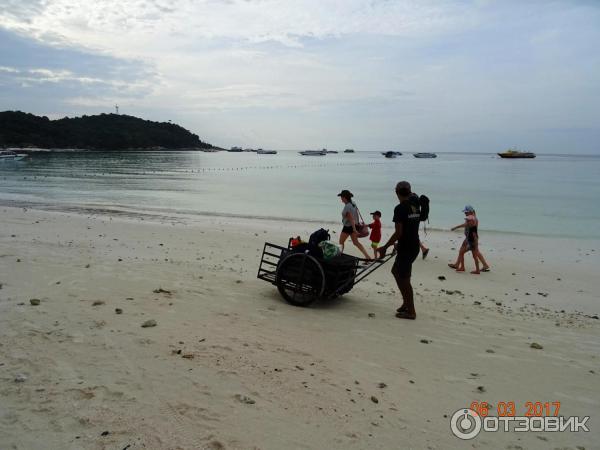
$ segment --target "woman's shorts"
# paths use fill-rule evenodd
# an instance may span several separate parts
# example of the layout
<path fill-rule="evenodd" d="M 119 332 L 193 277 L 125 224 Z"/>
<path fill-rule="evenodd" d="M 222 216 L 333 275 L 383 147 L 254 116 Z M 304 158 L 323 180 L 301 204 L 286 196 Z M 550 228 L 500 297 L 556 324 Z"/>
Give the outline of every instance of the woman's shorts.
<path fill-rule="evenodd" d="M 342 233 L 351 234 L 353 233 L 353 229 L 352 226 L 344 226 L 342 230 Z"/>
<path fill-rule="evenodd" d="M 373 249 L 377 249 L 379 245 L 379 242 L 375 242 L 373 241 L 371 242 L 371 246 Z"/>
<path fill-rule="evenodd" d="M 466 249 L 466 251 L 470 251 L 477 250 L 477 241 L 473 240 L 465 239 L 463 243 Z"/>

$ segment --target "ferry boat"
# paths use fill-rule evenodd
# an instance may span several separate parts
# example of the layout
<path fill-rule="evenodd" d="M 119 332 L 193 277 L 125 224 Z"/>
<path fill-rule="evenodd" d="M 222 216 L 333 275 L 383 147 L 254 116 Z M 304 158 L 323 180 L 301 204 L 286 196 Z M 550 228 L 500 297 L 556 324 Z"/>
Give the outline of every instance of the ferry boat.
<path fill-rule="evenodd" d="M 13 151 L 7 150 L 0 150 L 0 160 L 11 160 L 15 161 L 18 160 L 22 160 L 29 156 L 28 155 L 28 154 L 21 153 L 17 153 Z"/>
<path fill-rule="evenodd" d="M 535 158 L 537 154 L 530 152 L 526 152 L 520 151 L 514 148 L 512 148 L 504 152 L 498 153 L 498 155 L 502 158 L 516 159 L 517 158 Z"/>
<path fill-rule="evenodd" d="M 324 156 L 328 153 L 327 152 L 326 150 L 307 150 L 306 151 L 302 151 L 298 152 L 302 155 L 307 156 Z"/>
<path fill-rule="evenodd" d="M 412 155 L 416 158 L 437 158 L 437 154 L 433 153 L 425 152 L 421 152 L 419 153 L 415 153 Z"/>

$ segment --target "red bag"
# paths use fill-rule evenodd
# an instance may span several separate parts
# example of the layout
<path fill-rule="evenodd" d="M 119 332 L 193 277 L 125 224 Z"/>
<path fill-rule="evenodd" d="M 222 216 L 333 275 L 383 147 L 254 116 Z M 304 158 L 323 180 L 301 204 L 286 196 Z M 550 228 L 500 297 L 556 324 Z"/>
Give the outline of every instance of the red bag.
<path fill-rule="evenodd" d="M 364 223 L 360 223 L 355 225 L 356 230 L 359 238 L 361 238 L 369 236 L 369 230 L 368 226 Z"/>
<path fill-rule="evenodd" d="M 359 223 L 355 225 L 356 230 L 359 238 L 363 238 L 369 236 L 369 229 L 368 225 L 365 224 L 359 209 L 357 208 L 356 208 L 358 213 L 359 219 Z"/>

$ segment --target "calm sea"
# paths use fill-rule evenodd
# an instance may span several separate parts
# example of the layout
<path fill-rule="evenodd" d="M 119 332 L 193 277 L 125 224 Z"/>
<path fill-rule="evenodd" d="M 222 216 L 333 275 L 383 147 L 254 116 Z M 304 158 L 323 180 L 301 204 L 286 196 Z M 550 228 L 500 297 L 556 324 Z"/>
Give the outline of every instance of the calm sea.
<path fill-rule="evenodd" d="M 342 189 L 351 189 L 366 221 L 371 211 L 378 209 L 383 212 L 383 221 L 390 223 L 395 202 L 394 186 L 397 181 L 409 179 L 415 192 L 427 194 L 431 200 L 431 228 L 446 229 L 463 221 L 462 207 L 469 203 L 477 210 L 482 229 L 531 234 L 591 238 L 600 238 L 600 156 L 539 156 L 533 160 L 504 160 L 490 154 L 460 154 L 438 153 L 438 159 L 416 159 L 410 154 L 387 160 L 378 152 L 339 153 L 322 156 L 303 156 L 294 151 L 281 151 L 276 155 L 258 155 L 254 153 L 150 152 L 67 152 L 37 153 L 27 160 L 18 162 L 0 161 L 0 204 L 47 207 L 59 209 L 87 208 L 102 209 L 117 206 L 136 211 L 181 212 L 188 214 L 220 214 L 306 220 L 327 223 L 340 221 L 341 203 L 336 194 Z"/>

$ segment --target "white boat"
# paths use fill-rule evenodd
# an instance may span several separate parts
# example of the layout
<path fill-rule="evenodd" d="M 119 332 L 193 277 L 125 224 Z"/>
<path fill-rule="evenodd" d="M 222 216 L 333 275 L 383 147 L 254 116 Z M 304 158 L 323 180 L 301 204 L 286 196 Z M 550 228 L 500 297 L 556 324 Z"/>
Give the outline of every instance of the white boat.
<path fill-rule="evenodd" d="M 255 153 L 260 154 L 277 154 L 277 151 L 273 150 L 267 150 L 259 149 L 255 151 L 257 152 Z"/>
<path fill-rule="evenodd" d="M 326 150 L 307 150 L 306 151 L 302 151 L 298 152 L 302 155 L 309 156 L 324 156 L 328 153 L 327 152 Z"/>
<path fill-rule="evenodd" d="M 0 160 L 22 160 L 29 156 L 27 155 L 29 154 L 20 153 L 16 153 L 12 151 L 8 150 L 0 150 Z"/>
<path fill-rule="evenodd" d="M 412 155 L 416 158 L 437 158 L 437 154 L 433 153 L 426 152 L 423 152 L 419 153 L 415 153 Z"/>

